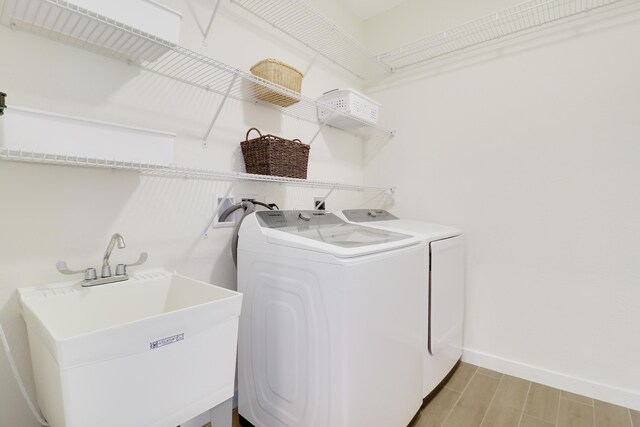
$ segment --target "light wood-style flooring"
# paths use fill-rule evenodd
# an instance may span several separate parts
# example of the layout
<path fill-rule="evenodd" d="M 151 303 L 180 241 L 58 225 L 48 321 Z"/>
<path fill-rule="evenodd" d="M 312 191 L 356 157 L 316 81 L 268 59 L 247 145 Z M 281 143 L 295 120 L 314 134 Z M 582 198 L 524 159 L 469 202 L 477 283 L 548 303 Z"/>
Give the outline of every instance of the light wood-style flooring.
<path fill-rule="evenodd" d="M 421 410 L 418 418 L 414 420 L 412 427 L 640 427 L 640 412 L 507 375 L 465 363 L 461 363 L 442 389 Z"/>
<path fill-rule="evenodd" d="M 640 412 L 557 389 L 475 366 L 462 362 L 441 390 L 424 406 L 410 427 L 640 427 Z M 237 411 L 233 412 L 233 427 L 240 427 Z"/>

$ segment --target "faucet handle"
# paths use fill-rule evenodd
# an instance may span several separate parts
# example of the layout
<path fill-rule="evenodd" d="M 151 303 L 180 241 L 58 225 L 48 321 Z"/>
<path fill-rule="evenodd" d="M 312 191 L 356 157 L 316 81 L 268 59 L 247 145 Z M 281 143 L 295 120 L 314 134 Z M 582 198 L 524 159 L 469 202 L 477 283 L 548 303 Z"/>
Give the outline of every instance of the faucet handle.
<path fill-rule="evenodd" d="M 87 281 L 97 280 L 96 269 L 94 268 L 86 268 L 84 275 L 85 273 L 84 280 Z"/>
<path fill-rule="evenodd" d="M 126 266 L 128 267 L 141 265 L 147 261 L 148 257 L 148 253 L 146 252 L 142 252 L 139 257 L 139 258 L 135 263 L 127 264 Z"/>
<path fill-rule="evenodd" d="M 108 278 L 112 276 L 111 269 L 110 265 L 103 265 L 101 269 L 101 278 Z"/>
<path fill-rule="evenodd" d="M 131 264 L 123 264 L 125 269 L 125 272 L 127 267 L 134 267 L 137 265 L 141 265 L 145 263 L 149 257 L 149 255 L 147 252 L 144 252 L 140 253 L 140 256 L 137 261 Z"/>
<path fill-rule="evenodd" d="M 126 267 L 128 267 L 124 264 L 117 264 L 116 268 L 116 272 L 115 275 L 118 276 L 123 276 L 127 274 L 126 271 Z"/>
<path fill-rule="evenodd" d="M 59 261 L 56 263 L 56 267 L 59 272 L 66 275 L 70 275 L 75 274 L 84 273 L 85 270 L 70 270 L 67 266 L 66 262 L 64 261 Z"/>

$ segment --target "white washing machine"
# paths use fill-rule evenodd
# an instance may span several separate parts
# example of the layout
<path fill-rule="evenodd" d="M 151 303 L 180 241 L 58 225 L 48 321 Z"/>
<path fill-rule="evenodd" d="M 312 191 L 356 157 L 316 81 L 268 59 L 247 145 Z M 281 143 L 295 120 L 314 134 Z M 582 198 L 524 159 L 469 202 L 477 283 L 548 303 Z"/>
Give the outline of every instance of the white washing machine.
<path fill-rule="evenodd" d="M 386 230 L 412 234 L 422 239 L 430 249 L 422 265 L 422 269 L 428 271 L 428 278 L 425 282 L 427 291 L 425 329 L 426 341 L 423 378 L 423 397 L 427 396 L 439 385 L 460 359 L 462 354 L 464 297 L 464 242 L 461 230 L 452 227 L 429 223 L 409 220 L 401 220 L 385 210 L 375 209 L 357 209 L 353 210 L 344 210 L 337 215 L 350 222 Z"/>
<path fill-rule="evenodd" d="M 262 427 L 405 427 L 422 405 L 422 369 L 425 340 L 421 325 L 424 314 L 420 300 L 423 296 L 427 272 L 418 268 L 425 260 L 427 246 L 414 236 L 346 223 L 333 214 L 316 211 L 262 211 L 247 216 L 239 231 L 238 260 L 238 290 L 244 294 L 240 324 L 238 358 L 239 382 L 239 412 L 242 424 Z"/>

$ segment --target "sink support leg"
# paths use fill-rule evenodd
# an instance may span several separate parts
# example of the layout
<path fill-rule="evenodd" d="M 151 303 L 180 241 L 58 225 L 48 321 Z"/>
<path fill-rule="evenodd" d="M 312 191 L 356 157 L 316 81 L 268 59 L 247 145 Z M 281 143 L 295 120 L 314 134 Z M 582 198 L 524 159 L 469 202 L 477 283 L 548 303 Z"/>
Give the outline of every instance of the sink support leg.
<path fill-rule="evenodd" d="M 213 426 L 228 427 L 232 427 L 232 414 L 233 398 L 231 398 L 226 401 L 218 405 L 210 410 L 211 424 Z"/>

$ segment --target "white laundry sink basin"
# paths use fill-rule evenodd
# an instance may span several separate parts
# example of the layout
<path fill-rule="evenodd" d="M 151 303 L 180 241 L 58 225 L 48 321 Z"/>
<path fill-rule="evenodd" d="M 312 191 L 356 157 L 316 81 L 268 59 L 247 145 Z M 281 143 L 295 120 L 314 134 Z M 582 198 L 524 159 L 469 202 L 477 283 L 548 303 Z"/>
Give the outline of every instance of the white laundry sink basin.
<path fill-rule="evenodd" d="M 26 321 L 39 406 L 52 427 L 120 426 L 175 426 L 233 397 L 238 325 L 242 296 L 238 293 L 179 275 L 165 268 L 132 273 L 128 281 L 85 288 L 77 280 L 19 289 L 22 314 Z"/>

